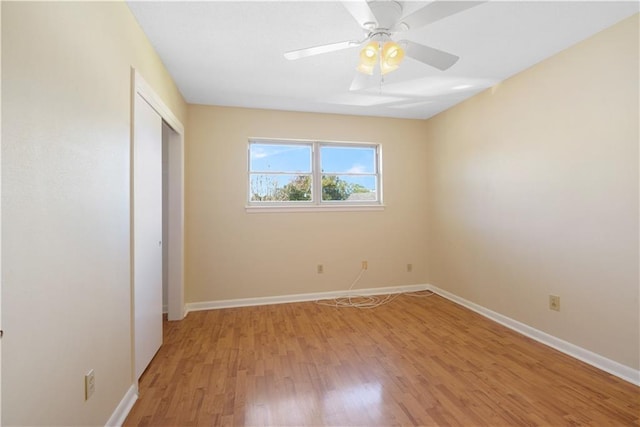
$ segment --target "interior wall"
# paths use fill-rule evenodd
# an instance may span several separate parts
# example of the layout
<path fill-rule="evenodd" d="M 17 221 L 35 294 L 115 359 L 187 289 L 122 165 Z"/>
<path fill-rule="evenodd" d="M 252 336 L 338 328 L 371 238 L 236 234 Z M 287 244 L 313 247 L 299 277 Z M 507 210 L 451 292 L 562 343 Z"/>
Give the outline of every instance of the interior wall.
<path fill-rule="evenodd" d="M 186 122 L 186 104 L 124 2 L 2 2 L 2 322 L 5 332 L 2 345 L 2 425 L 104 425 L 132 384 L 130 256 L 130 66 L 135 67 L 182 122 Z M 96 391 L 88 401 L 84 400 L 84 374 L 91 369 L 95 371 Z"/>
<path fill-rule="evenodd" d="M 369 267 L 356 287 L 364 288 L 424 283 L 426 276 L 425 264 L 426 230 L 426 174 L 424 166 L 424 122 L 420 121 L 189 105 L 186 147 L 186 248 L 187 302 L 197 302 L 346 290 L 359 273 L 362 260 L 367 260 Z M 373 142 L 382 144 L 384 211 L 362 212 L 246 213 L 248 177 L 248 137 L 255 137 Z M 324 264 L 324 274 L 316 273 L 316 264 Z M 406 273 L 406 263 L 413 263 L 413 273 Z"/>
<path fill-rule="evenodd" d="M 639 157 L 638 14 L 427 121 L 428 149 L 426 159 L 429 203 L 429 282 L 452 293 L 630 367 L 639 369 L 639 186 Z M 548 294 L 561 296 L 561 312 L 549 311 Z"/>

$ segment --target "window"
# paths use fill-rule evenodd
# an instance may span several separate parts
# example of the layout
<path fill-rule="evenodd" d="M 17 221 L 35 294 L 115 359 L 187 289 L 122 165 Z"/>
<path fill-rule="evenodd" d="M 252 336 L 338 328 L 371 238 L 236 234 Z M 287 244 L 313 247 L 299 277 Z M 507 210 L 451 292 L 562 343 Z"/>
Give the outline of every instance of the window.
<path fill-rule="evenodd" d="M 254 139 L 249 141 L 248 196 L 249 207 L 348 207 L 381 206 L 380 146 L 375 144 L 304 141 L 290 141 Z"/>

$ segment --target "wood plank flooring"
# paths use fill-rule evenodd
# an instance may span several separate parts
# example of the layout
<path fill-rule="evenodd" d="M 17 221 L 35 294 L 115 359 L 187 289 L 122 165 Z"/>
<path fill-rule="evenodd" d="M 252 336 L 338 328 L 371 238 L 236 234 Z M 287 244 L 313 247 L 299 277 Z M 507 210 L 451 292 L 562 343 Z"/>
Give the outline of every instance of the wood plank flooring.
<path fill-rule="evenodd" d="M 336 308 L 318 305 L 312 302 L 192 312 L 182 322 L 164 322 L 164 344 L 141 379 L 139 399 L 126 420 L 124 426 L 354 426 L 358 425 L 383 426 L 406 425 L 435 426 L 517 426 L 522 425 L 567 426 L 583 425 L 602 426 L 640 425 L 640 388 L 630 384 L 518 334 L 438 296 L 420 298 L 404 295 L 386 305 L 373 309 Z"/>

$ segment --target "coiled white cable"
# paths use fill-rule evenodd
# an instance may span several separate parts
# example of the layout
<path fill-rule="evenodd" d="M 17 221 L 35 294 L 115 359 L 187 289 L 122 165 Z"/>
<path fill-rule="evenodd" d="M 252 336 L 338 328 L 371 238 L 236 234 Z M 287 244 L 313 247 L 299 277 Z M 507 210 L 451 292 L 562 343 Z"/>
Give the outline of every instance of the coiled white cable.
<path fill-rule="evenodd" d="M 315 303 L 321 305 L 340 308 L 345 307 L 367 309 L 375 308 L 388 303 L 394 300 L 401 295 L 407 295 L 415 297 L 428 297 L 435 294 L 431 291 L 427 290 L 423 291 L 401 292 L 392 294 L 380 295 L 366 295 L 350 294 L 353 290 L 354 286 L 358 283 L 365 271 L 365 269 L 361 269 L 361 270 L 346 292 L 350 293 L 347 296 L 324 300 L 316 300 Z"/>

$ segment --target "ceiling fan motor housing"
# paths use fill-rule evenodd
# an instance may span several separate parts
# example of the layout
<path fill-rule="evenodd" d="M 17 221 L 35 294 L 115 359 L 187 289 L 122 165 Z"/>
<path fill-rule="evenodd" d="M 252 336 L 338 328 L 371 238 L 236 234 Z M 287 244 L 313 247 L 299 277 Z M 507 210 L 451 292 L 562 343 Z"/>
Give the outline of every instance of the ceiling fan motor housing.
<path fill-rule="evenodd" d="M 373 28 L 366 28 L 369 30 L 386 30 L 388 31 L 395 26 L 398 22 L 402 15 L 403 8 L 400 2 L 387 0 L 373 0 L 367 3 L 377 20 L 377 25 Z M 367 23 L 366 25 L 371 23 Z"/>

